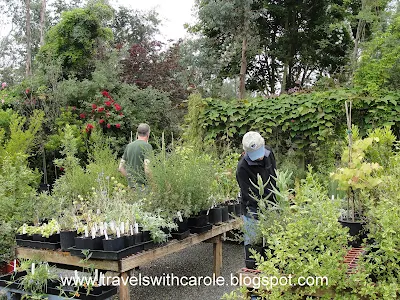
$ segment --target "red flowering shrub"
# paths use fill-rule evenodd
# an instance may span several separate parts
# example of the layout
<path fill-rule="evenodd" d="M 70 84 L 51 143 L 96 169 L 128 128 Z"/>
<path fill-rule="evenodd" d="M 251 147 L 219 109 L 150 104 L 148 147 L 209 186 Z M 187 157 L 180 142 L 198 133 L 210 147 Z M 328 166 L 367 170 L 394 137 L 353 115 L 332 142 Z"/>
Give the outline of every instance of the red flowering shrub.
<path fill-rule="evenodd" d="M 100 99 L 96 98 L 96 100 L 88 105 L 88 109 L 83 112 L 79 115 L 82 120 L 86 118 L 93 121 L 92 124 L 97 123 L 104 128 L 110 129 L 114 126 L 119 130 L 123 125 L 123 120 L 124 116 L 121 105 L 114 100 L 111 96 L 108 91 L 102 91 Z M 89 123 L 86 128 L 86 132 L 90 132 L 93 125 Z"/>
<path fill-rule="evenodd" d="M 89 123 L 88 125 L 87 123 L 86 130 L 87 133 L 91 132 L 91 130 L 95 127 L 93 125 Z"/>

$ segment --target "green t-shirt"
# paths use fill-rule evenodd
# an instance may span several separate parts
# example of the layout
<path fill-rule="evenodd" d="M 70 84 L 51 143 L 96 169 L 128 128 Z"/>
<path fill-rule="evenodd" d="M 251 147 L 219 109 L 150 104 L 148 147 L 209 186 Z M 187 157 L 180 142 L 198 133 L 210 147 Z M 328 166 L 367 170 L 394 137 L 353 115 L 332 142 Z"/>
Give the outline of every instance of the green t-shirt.
<path fill-rule="evenodd" d="M 146 180 L 145 181 L 144 164 L 144 159 L 149 155 L 152 150 L 152 146 L 144 141 L 142 140 L 137 140 L 127 145 L 122 158 L 125 162 L 125 166 L 127 173 L 128 184 L 130 187 L 134 186 L 134 183 L 145 184 Z"/>

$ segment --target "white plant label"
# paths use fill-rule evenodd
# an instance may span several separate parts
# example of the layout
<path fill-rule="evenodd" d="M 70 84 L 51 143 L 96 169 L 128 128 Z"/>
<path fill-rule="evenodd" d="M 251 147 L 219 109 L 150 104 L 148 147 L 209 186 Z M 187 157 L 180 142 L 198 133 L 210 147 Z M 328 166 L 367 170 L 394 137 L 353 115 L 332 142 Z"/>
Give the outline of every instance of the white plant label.
<path fill-rule="evenodd" d="M 134 227 L 135 225 L 135 234 L 139 233 L 138 225 L 139 224 L 135 222 Z"/>
<path fill-rule="evenodd" d="M 108 240 L 109 239 L 108 236 L 106 228 L 104 231 L 105 239 Z"/>
<path fill-rule="evenodd" d="M 15 258 L 14 260 L 13 271 L 16 272 L 17 270 L 17 263 Z"/>
<path fill-rule="evenodd" d="M 22 234 L 26 234 L 26 224 L 23 224 Z"/>
<path fill-rule="evenodd" d="M 100 228 L 100 235 L 103 235 L 104 230 L 104 226 L 103 223 L 100 222 L 99 226 Z"/>
<path fill-rule="evenodd" d="M 35 269 L 35 263 L 32 263 L 31 267 L 31 271 L 32 275 L 34 275 Z"/>
<path fill-rule="evenodd" d="M 91 234 L 93 240 L 96 236 L 96 231 L 94 227 L 91 228 Z"/>
<path fill-rule="evenodd" d="M 334 199 L 334 195 L 333 194 L 331 198 L 333 202 Z"/>
<path fill-rule="evenodd" d="M 177 212 L 177 213 L 179 221 L 182 222 L 183 222 L 183 219 L 180 211 Z"/>
<path fill-rule="evenodd" d="M 130 225 L 130 230 L 132 236 L 134 233 L 133 227 L 134 226 Z"/>
<path fill-rule="evenodd" d="M 113 221 L 111 221 L 109 225 L 110 225 L 110 230 L 113 232 L 115 232 L 115 222 Z"/>
<path fill-rule="evenodd" d="M 85 227 L 85 237 L 88 238 L 89 236 L 88 229 L 86 225 Z"/>
<path fill-rule="evenodd" d="M 207 210 L 207 215 L 209 215 L 209 213 L 210 209 Z"/>
<path fill-rule="evenodd" d="M 120 233 L 123 234 L 125 233 L 125 226 L 124 222 L 121 222 L 120 227 Z"/>
<path fill-rule="evenodd" d="M 117 227 L 116 230 L 117 238 L 120 238 L 120 228 Z"/>

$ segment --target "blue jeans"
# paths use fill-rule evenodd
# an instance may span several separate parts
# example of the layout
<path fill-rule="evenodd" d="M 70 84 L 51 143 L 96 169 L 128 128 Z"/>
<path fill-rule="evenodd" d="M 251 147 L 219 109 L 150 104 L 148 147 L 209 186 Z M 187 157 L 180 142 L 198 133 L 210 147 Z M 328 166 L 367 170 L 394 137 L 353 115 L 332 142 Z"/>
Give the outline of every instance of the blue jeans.
<path fill-rule="evenodd" d="M 256 237 L 256 227 L 258 222 L 259 221 L 254 218 L 243 215 L 242 217 L 244 225 L 244 245 L 250 245 L 252 240 L 254 241 Z"/>

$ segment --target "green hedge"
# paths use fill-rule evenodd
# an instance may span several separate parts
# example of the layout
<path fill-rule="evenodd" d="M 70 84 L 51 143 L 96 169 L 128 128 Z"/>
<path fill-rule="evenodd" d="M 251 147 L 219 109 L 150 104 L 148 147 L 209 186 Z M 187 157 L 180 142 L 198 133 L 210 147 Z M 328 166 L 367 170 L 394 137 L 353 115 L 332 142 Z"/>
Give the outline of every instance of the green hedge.
<path fill-rule="evenodd" d="M 290 95 L 283 95 L 273 98 L 256 98 L 245 100 L 234 100 L 228 101 L 216 99 L 202 99 L 197 95 L 192 95 L 189 101 L 189 107 L 187 135 L 193 135 L 189 138 L 200 138 L 208 142 L 215 141 L 221 145 L 228 142 L 239 147 L 243 135 L 249 130 L 259 131 L 271 145 L 284 145 L 300 149 L 318 147 L 330 139 L 343 138 L 346 125 L 345 100 L 353 100 L 352 118 L 353 123 L 359 126 L 361 133 L 365 133 L 368 129 L 388 125 L 392 127 L 397 135 L 400 122 L 400 99 L 400 92 L 389 92 L 381 96 L 371 96 L 353 89 L 336 89 L 322 92 L 299 93 Z"/>

